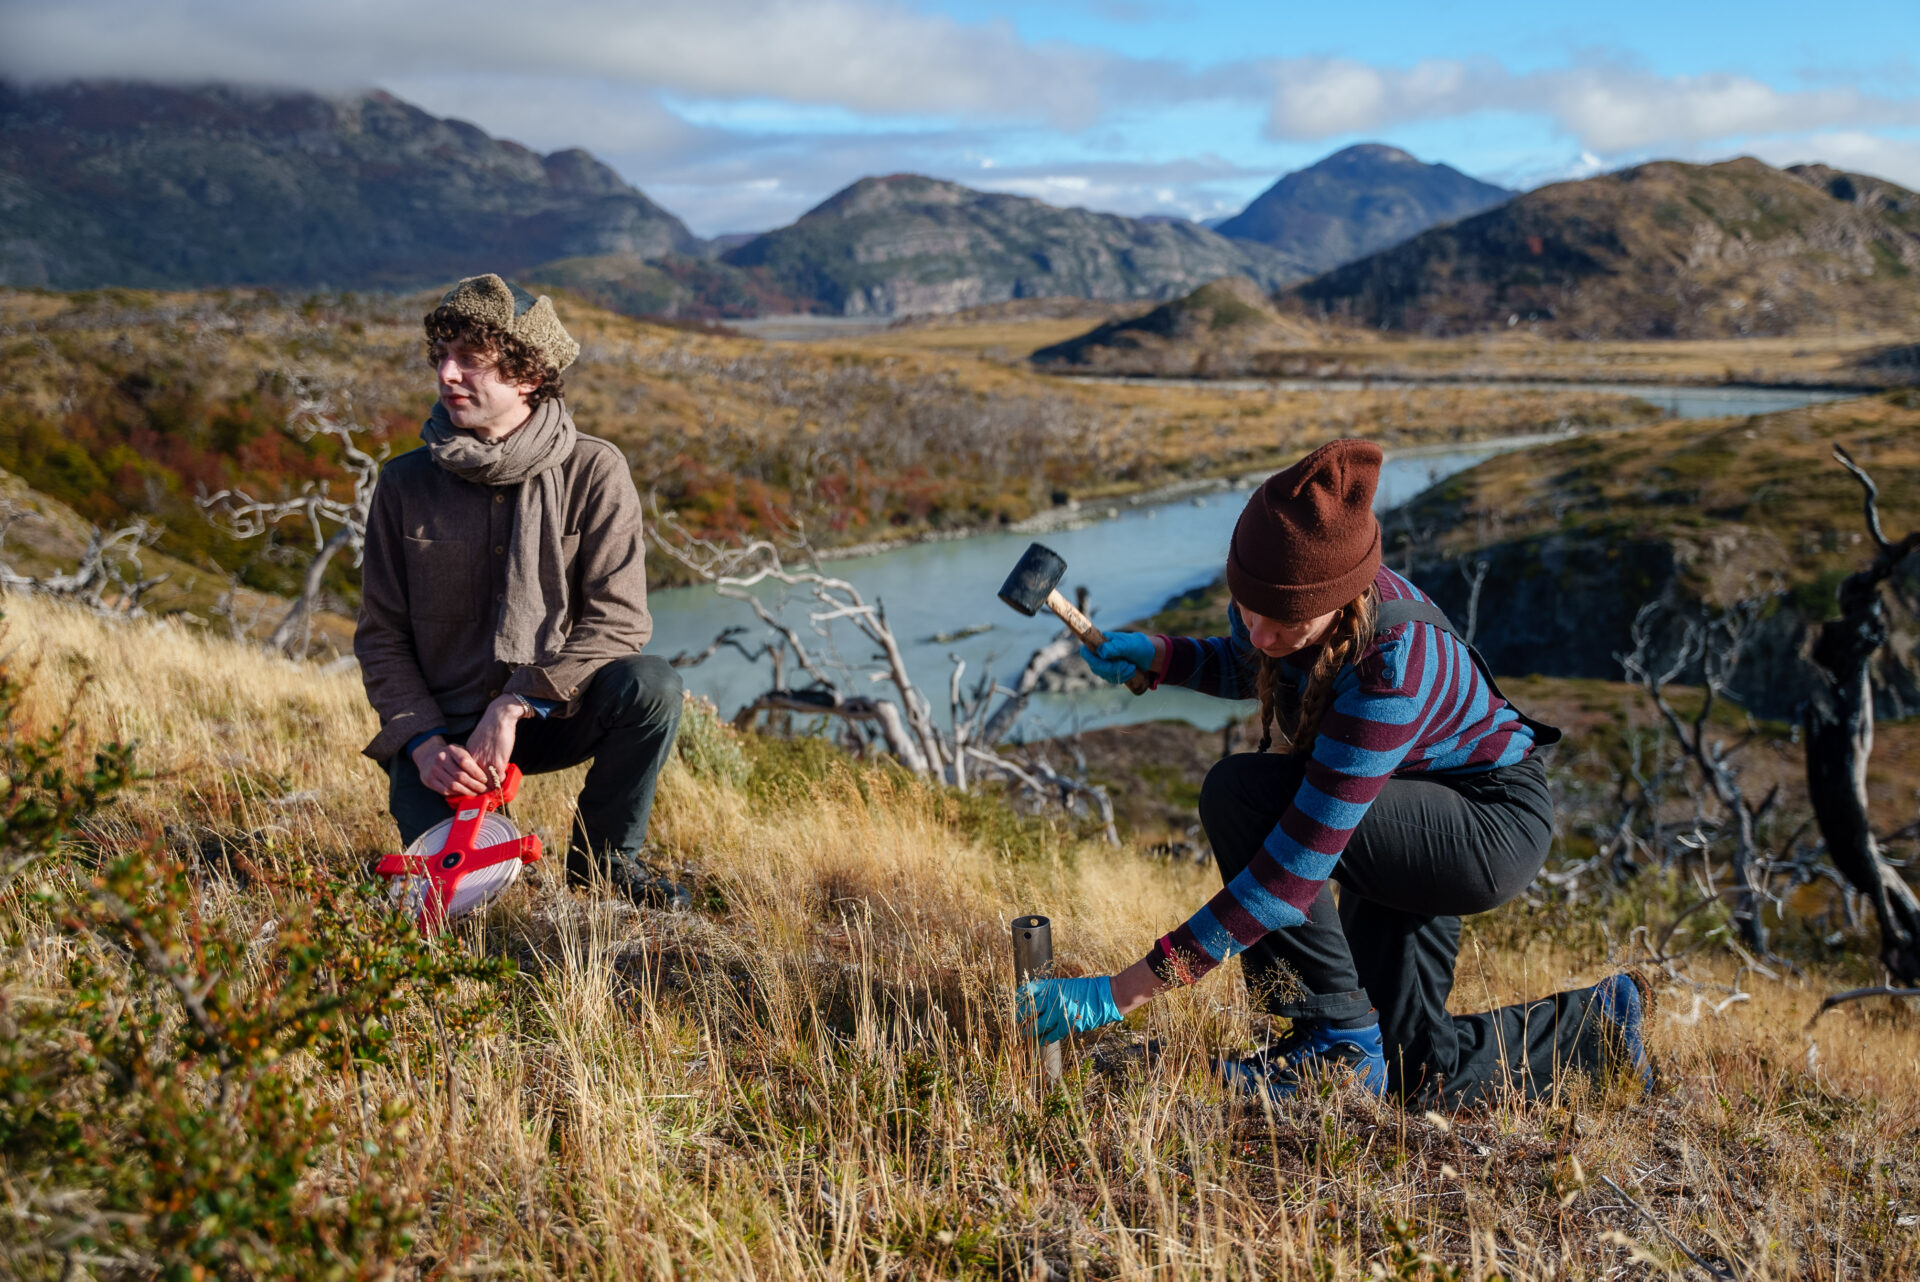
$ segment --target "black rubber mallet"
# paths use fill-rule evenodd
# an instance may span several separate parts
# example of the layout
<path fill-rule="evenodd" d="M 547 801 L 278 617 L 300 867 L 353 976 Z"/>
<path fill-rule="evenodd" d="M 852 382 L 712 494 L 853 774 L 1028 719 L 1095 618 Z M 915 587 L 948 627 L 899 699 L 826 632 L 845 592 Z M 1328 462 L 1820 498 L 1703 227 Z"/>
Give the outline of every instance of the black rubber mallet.
<path fill-rule="evenodd" d="M 1001 600 L 1026 616 L 1033 617 L 1043 608 L 1050 610 L 1090 649 L 1097 651 L 1107 638 L 1085 615 L 1063 596 L 1058 586 L 1066 570 L 1065 559 L 1040 543 L 1032 543 L 1005 581 L 998 594 Z M 1136 696 L 1151 688 L 1152 678 L 1147 672 L 1137 671 L 1125 684 Z"/>

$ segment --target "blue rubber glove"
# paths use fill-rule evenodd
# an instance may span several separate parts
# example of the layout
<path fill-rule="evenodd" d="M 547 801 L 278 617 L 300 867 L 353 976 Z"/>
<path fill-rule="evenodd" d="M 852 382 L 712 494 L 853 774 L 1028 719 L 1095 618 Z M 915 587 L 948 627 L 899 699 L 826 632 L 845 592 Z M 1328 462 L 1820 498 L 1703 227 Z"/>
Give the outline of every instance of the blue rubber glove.
<path fill-rule="evenodd" d="M 1070 1033 L 1083 1033 L 1121 1021 L 1123 1017 L 1114 1000 L 1110 976 L 1086 978 L 1029 980 L 1018 989 L 1016 1008 L 1022 1030 L 1044 1045 L 1060 1041 Z"/>
<path fill-rule="evenodd" d="M 1156 651 L 1152 638 L 1144 633 L 1118 632 L 1109 635 L 1104 644 L 1096 651 L 1082 644 L 1080 652 L 1083 659 L 1094 673 L 1109 684 L 1124 683 L 1137 672 L 1150 672 Z"/>

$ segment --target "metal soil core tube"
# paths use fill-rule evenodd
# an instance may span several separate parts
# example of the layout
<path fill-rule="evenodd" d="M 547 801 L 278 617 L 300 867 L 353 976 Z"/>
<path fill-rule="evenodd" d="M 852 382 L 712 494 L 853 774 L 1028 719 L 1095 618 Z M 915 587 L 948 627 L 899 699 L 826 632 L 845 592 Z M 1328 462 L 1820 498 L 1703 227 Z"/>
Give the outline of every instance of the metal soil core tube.
<path fill-rule="evenodd" d="M 1050 919 L 1039 915 L 1027 915 L 1012 920 L 1011 927 L 1014 966 L 1017 983 L 1021 983 L 1034 978 L 1044 978 L 1050 974 L 1053 958 Z M 1039 1049 L 1048 1084 L 1058 1083 L 1062 1072 L 1061 1045 L 1055 1043 Z"/>

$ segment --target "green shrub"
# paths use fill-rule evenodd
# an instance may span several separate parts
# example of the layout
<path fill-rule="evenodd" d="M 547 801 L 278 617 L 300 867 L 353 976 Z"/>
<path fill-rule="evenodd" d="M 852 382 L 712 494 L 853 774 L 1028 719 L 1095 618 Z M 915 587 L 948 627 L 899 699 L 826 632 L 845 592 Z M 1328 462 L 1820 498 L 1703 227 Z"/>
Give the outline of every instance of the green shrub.
<path fill-rule="evenodd" d="M 688 697 L 685 703 L 676 741 L 678 755 L 695 777 L 736 788 L 745 787 L 753 769 L 741 745 L 739 736 L 720 717 L 712 702 L 704 698 Z"/>
<path fill-rule="evenodd" d="M 344 886 L 300 870 L 249 891 L 259 924 L 222 915 L 183 865 L 154 844 L 77 841 L 134 779 L 132 751 L 112 744 L 75 771 L 71 722 L 36 738 L 16 723 L 22 681 L 0 664 L 0 765 L 6 773 L 0 832 L 6 882 L 0 909 L 11 957 L 0 977 L 0 1176 L 11 1191 L 11 1213 L 0 1219 L 0 1274 L 28 1279 L 76 1276 L 352 1278 L 379 1275 L 409 1248 L 408 1226 L 419 1214 L 418 1182 L 436 1172 L 411 1145 L 406 1107 L 369 1101 L 361 1073 L 385 1060 L 396 1031 L 429 996 L 445 1038 L 456 1038 L 488 1014 L 491 984 L 512 972 L 510 961 L 474 957 L 450 938 L 427 940 L 369 887 Z"/>

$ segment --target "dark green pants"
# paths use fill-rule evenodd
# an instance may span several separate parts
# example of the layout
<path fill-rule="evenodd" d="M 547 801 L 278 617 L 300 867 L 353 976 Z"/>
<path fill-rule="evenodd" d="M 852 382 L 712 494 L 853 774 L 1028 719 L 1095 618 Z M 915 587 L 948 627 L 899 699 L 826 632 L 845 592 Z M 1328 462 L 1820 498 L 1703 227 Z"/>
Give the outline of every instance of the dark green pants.
<path fill-rule="evenodd" d="M 1342 887 L 1338 907 L 1329 886 L 1322 887 L 1303 925 L 1269 933 L 1241 955 L 1247 983 L 1269 1013 L 1291 1019 L 1318 1019 L 1351 1026 L 1380 1020 L 1391 1089 L 1400 1097 L 1454 1106 L 1478 1101 L 1494 1090 L 1510 1086 L 1532 1099 L 1548 1091 L 1561 1071 L 1598 1069 L 1601 1051 L 1598 1019 L 1588 1017 L 1589 988 L 1481 1013 L 1454 1016 L 1448 1010 L 1463 915 L 1491 910 L 1522 892 L 1539 872 L 1550 847 L 1554 811 L 1542 763 L 1536 758 L 1480 774 L 1403 776 L 1390 779 L 1357 826 L 1331 878 Z M 1230 882 L 1260 850 L 1302 782 L 1302 762 L 1286 754 L 1228 756 L 1210 771 L 1203 788 L 1199 812 L 1224 881 Z"/>
<path fill-rule="evenodd" d="M 682 710 L 682 682 L 677 671 L 660 657 L 635 655 L 609 662 L 596 672 L 573 715 L 522 719 L 518 724 L 512 760 L 527 776 L 561 770 L 592 760 L 578 803 L 578 818 L 569 837 L 568 866 L 578 876 L 590 854 L 601 859 L 609 852 L 638 853 L 644 842 L 660 773 L 673 744 Z M 390 808 L 406 845 L 451 814 L 447 798 L 425 786 L 411 757 L 403 751 L 390 760 Z M 450 736 L 451 741 L 465 743 L 466 734 Z"/>

